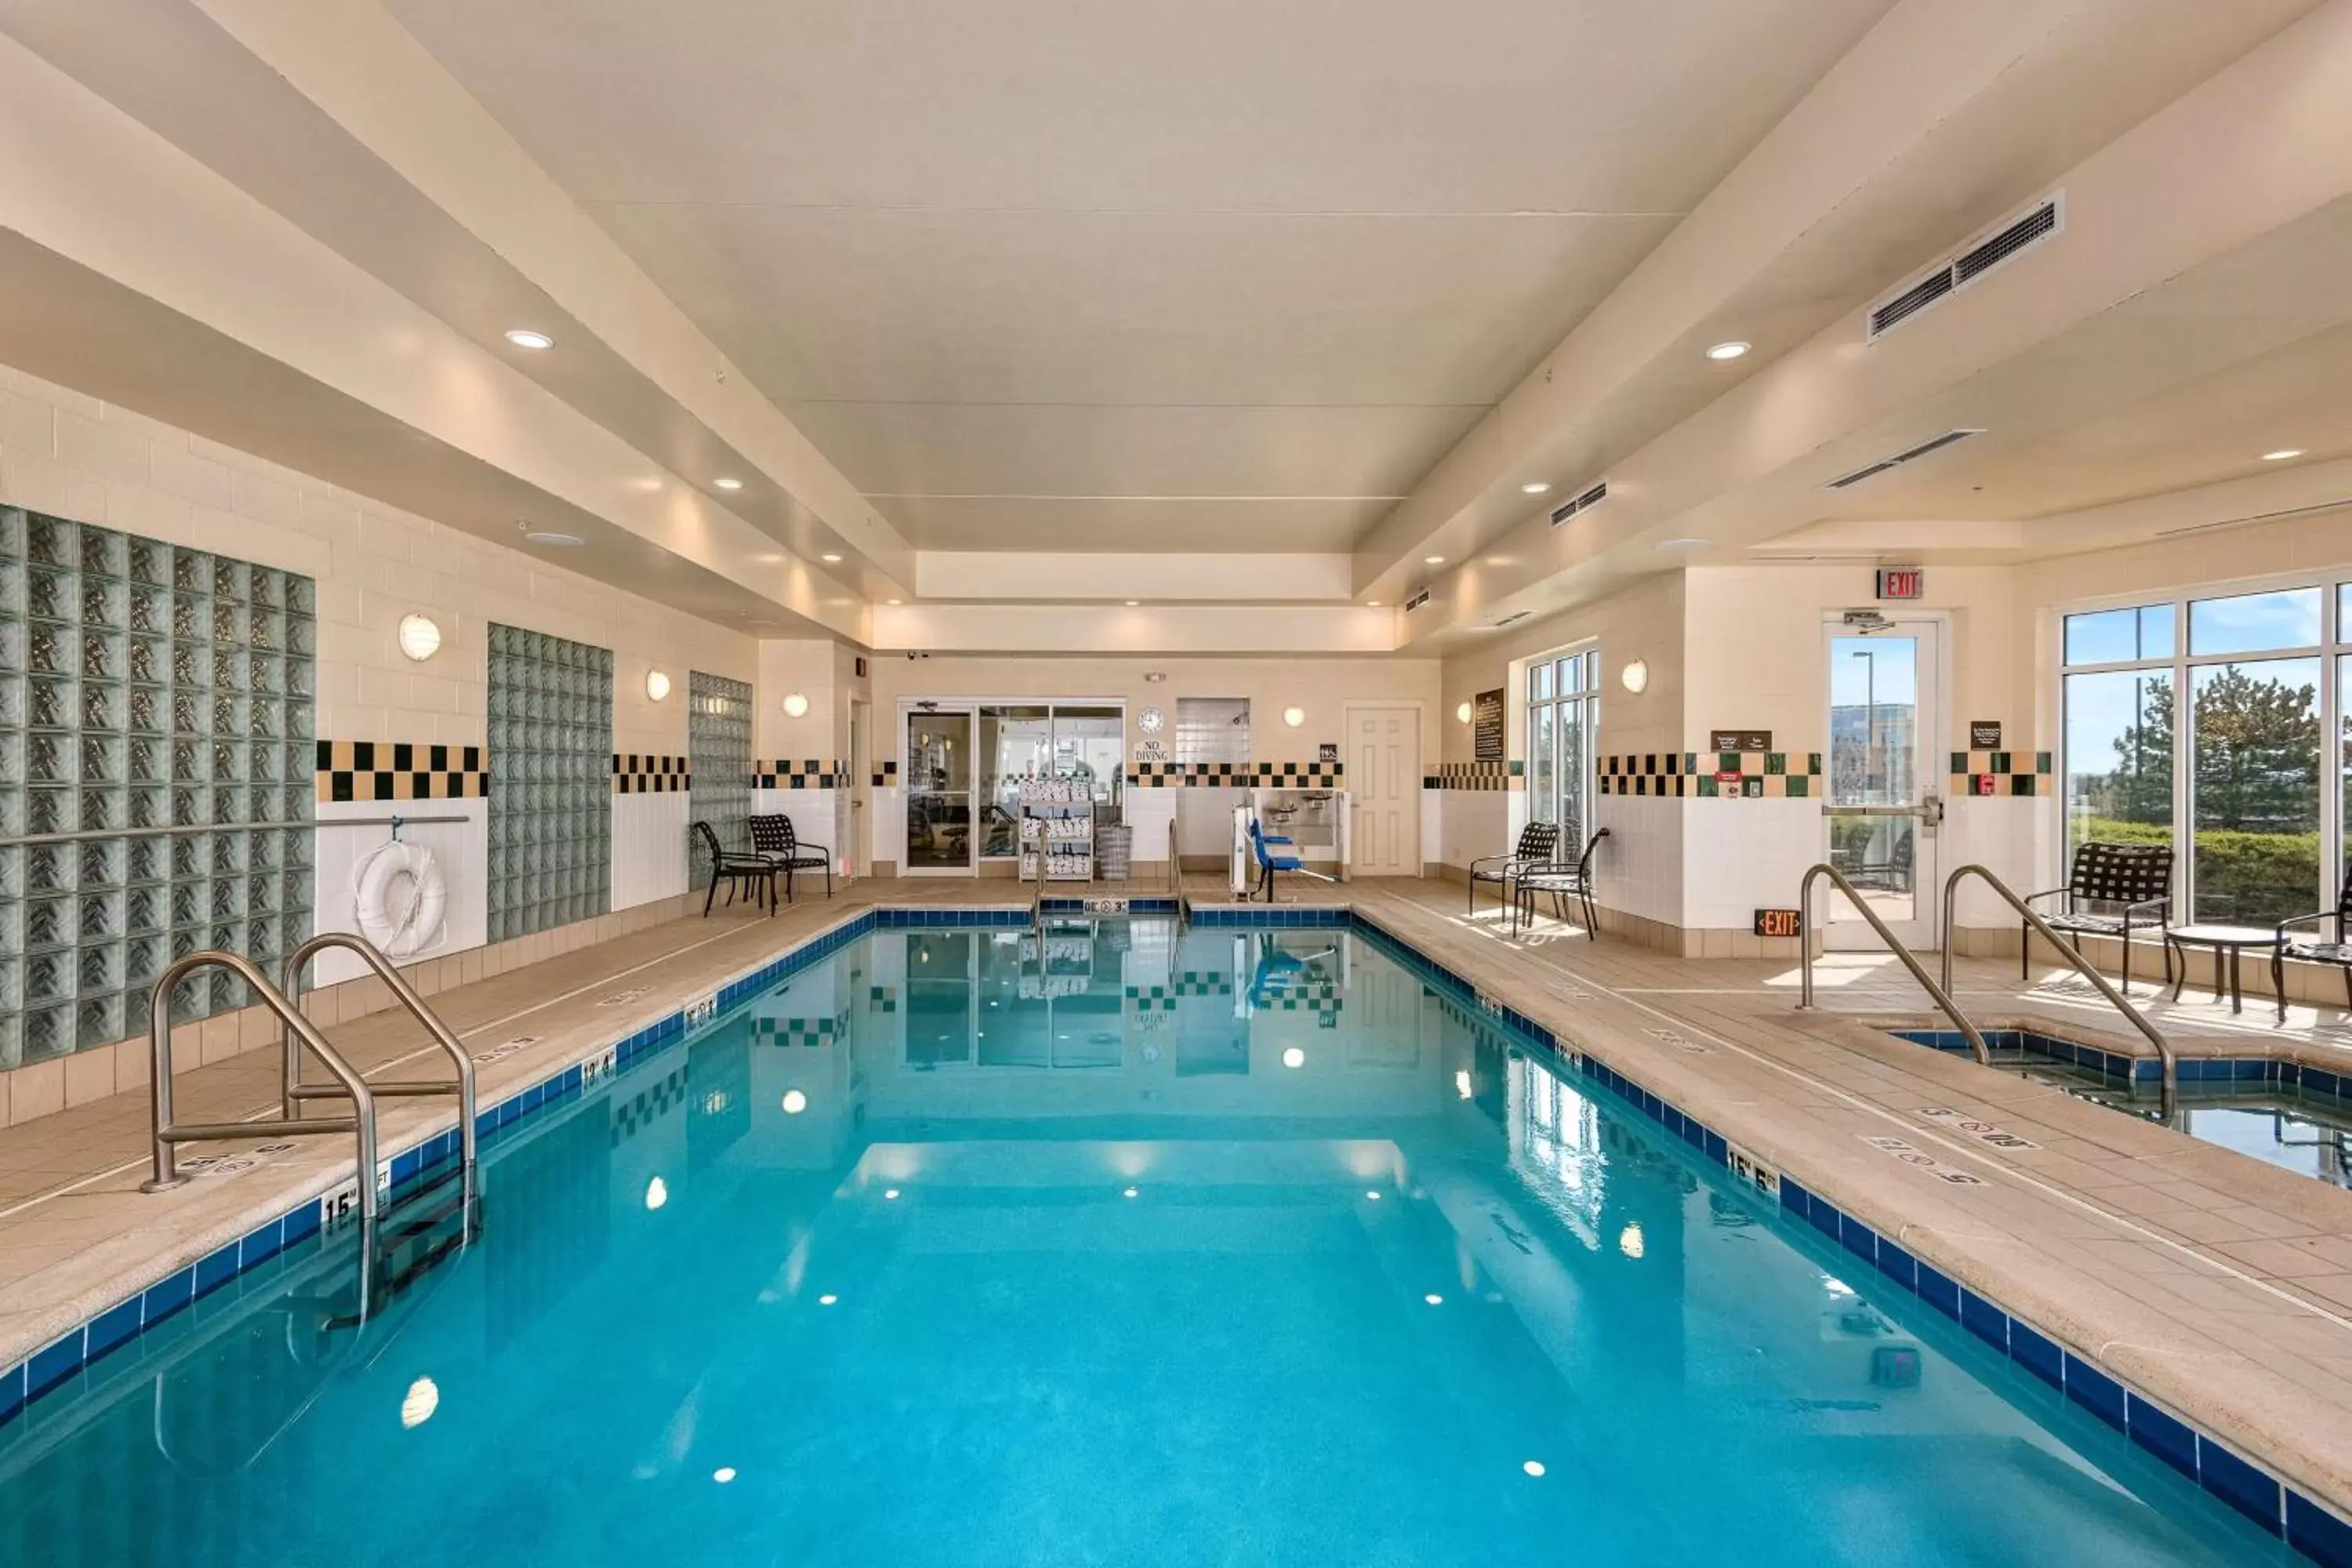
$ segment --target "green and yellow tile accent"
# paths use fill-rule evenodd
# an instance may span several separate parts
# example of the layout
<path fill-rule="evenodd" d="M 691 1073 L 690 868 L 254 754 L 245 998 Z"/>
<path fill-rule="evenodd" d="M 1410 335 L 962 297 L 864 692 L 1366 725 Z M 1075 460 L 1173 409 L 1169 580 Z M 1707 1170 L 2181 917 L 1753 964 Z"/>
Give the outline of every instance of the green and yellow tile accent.
<path fill-rule="evenodd" d="M 2053 753 L 2048 751 L 2011 750 L 1951 752 L 1949 794 L 1953 799 L 1979 795 L 1979 781 L 1990 776 L 1994 795 L 2032 796 L 2052 793 L 2049 780 L 2053 772 Z"/>

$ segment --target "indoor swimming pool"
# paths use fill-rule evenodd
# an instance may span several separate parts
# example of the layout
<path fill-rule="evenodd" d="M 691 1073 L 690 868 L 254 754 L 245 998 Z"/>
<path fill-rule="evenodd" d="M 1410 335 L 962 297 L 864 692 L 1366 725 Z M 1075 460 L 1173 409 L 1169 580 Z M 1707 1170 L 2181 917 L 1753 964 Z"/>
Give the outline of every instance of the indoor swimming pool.
<path fill-rule="evenodd" d="M 310 1238 L 218 1287 L 0 1426 L 0 1563 L 257 1568 L 450 1561 L 507 1564 L 1065 1563 L 2231 1563 L 2292 1560 L 2287 1549 L 2099 1418 L 1832 1243 L 1657 1118 L 1507 1028 L 1362 928 L 1181 926 L 1171 919 L 1098 919 L 1027 928 L 877 929 L 486 1141 L 482 1237 L 410 1277 L 363 1327 L 336 1326 L 352 1291 L 354 1237 Z"/>

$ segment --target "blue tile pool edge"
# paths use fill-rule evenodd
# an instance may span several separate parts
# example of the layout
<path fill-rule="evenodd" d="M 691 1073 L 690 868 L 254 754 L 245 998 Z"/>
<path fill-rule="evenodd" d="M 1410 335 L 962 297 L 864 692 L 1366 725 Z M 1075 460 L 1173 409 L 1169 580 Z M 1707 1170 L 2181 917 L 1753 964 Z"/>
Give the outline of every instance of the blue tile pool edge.
<path fill-rule="evenodd" d="M 2074 1352 L 1815 1194 L 1783 1172 L 1776 1191 L 1780 1206 L 1995 1348 L 2265 1530 L 2317 1562 L 2352 1568 L 2352 1524 Z M 1024 929 L 1030 923 L 1024 910 L 877 906 L 860 911 L 496 1103 L 476 1110 L 477 1136 L 491 1134 L 564 1102 L 607 1075 L 681 1042 L 748 1000 L 875 931 L 897 929 Z M 0 1374 L 0 1427 L 15 1420 L 35 1401 L 221 1286 L 321 1233 L 341 1183 L 88 1319 Z M 1732 1170 L 1731 1145 L 1724 1135 L 1491 994 L 1353 907 L 1215 906 L 1191 911 L 1192 923 L 1202 926 L 1353 930 L 1495 1026 L 1507 1028 L 1606 1088 L 1720 1168 Z M 388 1204 L 419 1179 L 456 1158 L 458 1136 L 455 1128 L 425 1138 L 384 1162 Z"/>
<path fill-rule="evenodd" d="M 476 1110 L 476 1136 L 486 1139 L 576 1098 L 583 1089 L 652 1054 L 670 1048 L 747 1001 L 877 930 L 1027 929 L 1030 916 L 1025 909 L 875 906 L 851 915 L 635 1029 L 626 1031 L 536 1081 Z M 334 1220 L 337 1199 L 352 1185 L 345 1179 L 298 1202 L 277 1216 L 176 1268 L 74 1326 L 0 1373 L 0 1428 L 5 1428 L 40 1397 L 73 1382 L 78 1374 L 208 1295 L 300 1244 L 320 1237 Z M 380 1159 L 378 1175 L 387 1210 L 424 1180 L 456 1162 L 461 1139 L 454 1125 Z"/>
<path fill-rule="evenodd" d="M 2334 1568 L 2352 1568 L 2352 1523 L 2137 1390 L 2071 1347 L 1956 1280 L 1799 1183 L 1783 1170 L 1777 1187 L 1782 1209 L 1979 1339 L 2259 1526 L 2304 1554 Z M 1601 1084 L 1717 1166 L 1731 1171 L 1730 1142 L 1722 1133 L 1496 998 L 1360 910 L 1349 910 L 1345 922 L 1437 984 L 1433 988 L 1475 1008 L 1489 1024 L 1512 1028 L 1585 1078 Z"/>

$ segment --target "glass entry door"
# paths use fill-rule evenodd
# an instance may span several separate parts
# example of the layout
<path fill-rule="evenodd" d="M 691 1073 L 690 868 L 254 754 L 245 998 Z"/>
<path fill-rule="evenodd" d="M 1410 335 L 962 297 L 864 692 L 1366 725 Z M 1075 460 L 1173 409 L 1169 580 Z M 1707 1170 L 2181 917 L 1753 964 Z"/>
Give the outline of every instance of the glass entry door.
<path fill-rule="evenodd" d="M 906 847 L 904 868 L 908 874 L 971 873 L 974 866 L 973 801 L 973 717 L 970 711 L 912 710 L 905 713 Z"/>
<path fill-rule="evenodd" d="M 1937 865 L 1937 837 L 1944 811 L 1942 761 L 1936 751 L 1945 732 L 1939 708 L 1939 624 L 1930 620 L 1895 620 L 1866 632 L 1845 623 L 1828 630 L 1829 748 L 1824 807 L 1828 860 L 1857 888 L 1872 911 L 1906 944 L 1920 951 L 1936 947 L 1940 887 Z M 1824 943 L 1832 949 L 1881 947 L 1880 940 L 1844 896 L 1831 889 L 1826 906 Z"/>

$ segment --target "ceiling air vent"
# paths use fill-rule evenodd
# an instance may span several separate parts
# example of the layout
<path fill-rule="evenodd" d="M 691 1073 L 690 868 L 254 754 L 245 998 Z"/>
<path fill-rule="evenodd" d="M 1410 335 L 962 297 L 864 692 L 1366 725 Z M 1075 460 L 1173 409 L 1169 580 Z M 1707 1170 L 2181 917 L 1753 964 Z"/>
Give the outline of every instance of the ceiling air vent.
<path fill-rule="evenodd" d="M 1606 479 L 1596 483 L 1580 495 L 1552 510 L 1550 520 L 1552 526 L 1558 527 L 1573 516 L 1589 510 L 1605 499 L 1608 493 Z"/>
<path fill-rule="evenodd" d="M 1493 624 L 1492 629 L 1500 629 L 1528 618 L 1532 616 L 1532 611 L 1519 611 L 1506 616 Z"/>
<path fill-rule="evenodd" d="M 2063 193 L 2058 193 L 1965 248 L 1898 293 L 1877 305 L 1869 313 L 1867 337 L 1872 341 L 1928 307 L 1977 280 L 2034 245 L 2059 233 L 2063 226 Z"/>
<path fill-rule="evenodd" d="M 1431 591 L 1425 587 L 1415 593 L 1405 600 L 1403 606 L 1404 611 L 1408 613 L 1417 610 L 1428 603 L 1431 597 Z"/>
<path fill-rule="evenodd" d="M 1948 447 L 1975 435 L 1983 433 L 1981 428 L 1963 428 L 1948 431 L 1908 448 L 1843 475 L 1828 482 L 1826 488 L 1842 489 Z"/>

